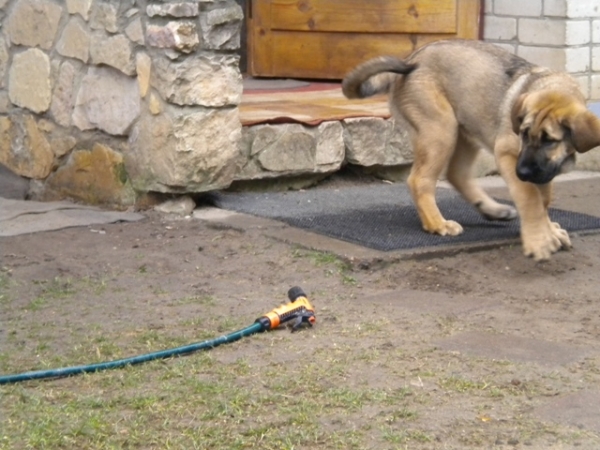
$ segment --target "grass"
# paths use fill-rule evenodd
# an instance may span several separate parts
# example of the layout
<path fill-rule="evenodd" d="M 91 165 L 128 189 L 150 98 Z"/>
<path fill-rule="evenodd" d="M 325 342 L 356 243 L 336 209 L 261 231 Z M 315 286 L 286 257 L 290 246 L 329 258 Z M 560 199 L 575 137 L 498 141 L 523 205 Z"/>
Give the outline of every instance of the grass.
<path fill-rule="evenodd" d="M 432 400 L 392 381 L 389 387 L 374 387 L 367 383 L 347 383 L 351 376 L 347 369 L 352 365 L 374 363 L 356 358 L 351 345 L 342 347 L 333 354 L 327 351 L 301 352 L 295 362 L 274 365 L 246 355 L 250 349 L 258 345 L 266 348 L 272 336 L 264 334 L 209 352 L 200 352 L 190 356 L 56 381 L 29 383 L 0 387 L 6 425 L 0 433 L 0 448 L 143 448 L 206 449 L 288 448 L 363 449 L 366 442 L 376 442 L 377 448 L 418 448 L 433 441 L 433 433 L 417 421 L 426 417 L 420 410 Z M 97 349 L 97 356 L 117 357 L 121 351 L 111 339 L 92 337 L 74 349 L 68 359 L 73 363 L 86 359 Z M 141 347 L 172 346 L 181 343 L 159 331 L 152 330 L 136 334 L 135 340 Z M 484 383 L 449 377 L 441 380 L 440 386 L 462 393 L 486 389 Z M 300 351 L 285 333 L 280 354 Z M 379 411 L 375 416 L 363 417 L 365 411 Z M 216 325 L 220 321 L 213 318 L 211 323 Z M 306 340 L 307 335 L 294 335 Z M 229 362 L 220 361 L 225 355 Z"/>
<path fill-rule="evenodd" d="M 73 295 L 77 292 L 72 279 L 68 278 L 56 277 L 50 280 L 46 280 L 36 281 L 35 284 L 41 285 L 42 289 L 40 296 L 45 299 L 60 299 L 69 297 Z M 86 278 L 85 280 L 90 280 Z"/>
<path fill-rule="evenodd" d="M 443 389 L 460 393 L 473 392 L 484 391 L 489 388 L 489 384 L 483 381 L 472 381 L 464 378 L 452 376 L 444 379 L 440 380 L 440 385 Z"/>
<path fill-rule="evenodd" d="M 77 279 L 58 277 L 48 280 L 37 280 L 32 283 L 39 287 L 39 294 L 30 300 L 24 307 L 25 310 L 32 311 L 38 311 L 43 309 L 53 302 L 59 300 L 71 298 L 82 292 L 86 292 L 92 295 L 99 296 L 103 294 L 107 288 L 107 281 L 103 278 L 98 279 L 90 276 L 87 276 Z M 2 292 L 2 283 L 0 280 L 0 293 Z M 2 298 L 0 294 L 0 303 Z"/>
<path fill-rule="evenodd" d="M 404 429 L 397 430 L 391 427 L 384 427 L 382 431 L 384 441 L 394 444 L 427 443 L 432 441 L 433 439 L 429 433 L 420 430 Z"/>
<path fill-rule="evenodd" d="M 291 377 L 286 370 L 274 371 L 269 366 L 257 367 L 244 357 L 226 365 L 216 364 L 211 353 L 205 353 L 166 362 L 155 362 L 142 366 L 63 380 L 53 387 L 48 384 L 15 385 L 2 388 L 5 405 L 10 405 L 7 424 L 1 433 L 0 444 L 7 448 L 118 448 L 155 445 L 161 448 L 193 448 L 239 449 L 258 447 L 271 449 L 312 447 L 327 448 L 360 448 L 360 437 L 368 428 L 347 432 L 331 432 L 321 426 L 320 419 L 340 414 L 358 413 L 368 405 L 386 405 L 398 394 L 384 389 L 356 389 L 319 382 L 312 378 L 321 368 L 310 364 Z M 263 386 L 247 383 L 257 376 L 263 376 Z M 98 382 L 105 386 L 102 394 L 92 388 Z M 411 413 L 403 412 L 396 416 L 397 420 L 410 417 Z"/>
<path fill-rule="evenodd" d="M 409 335 L 393 334 L 396 326 L 392 319 L 368 317 L 334 323 L 294 334 L 284 331 L 262 333 L 207 352 L 120 369 L 62 379 L 0 386 L 0 449 L 40 448 L 79 449 L 163 448 L 168 449 L 318 449 L 331 450 L 377 448 L 383 449 L 492 448 L 498 434 L 515 435 L 521 441 L 600 442 L 599 437 L 581 430 L 574 431 L 525 420 L 513 411 L 528 410 L 531 395 L 543 395 L 544 376 L 527 384 L 535 388 L 522 389 L 497 380 L 510 380 L 516 366 L 447 354 L 431 348 L 416 350 L 406 345 Z M 50 321 L 39 323 L 26 319 L 32 315 L 21 313 L 6 329 L 6 345 L 0 352 L 1 373 L 14 373 L 37 368 L 55 368 L 110 360 L 174 347 L 214 337 L 247 326 L 247 319 L 224 314 L 217 307 L 221 302 L 207 293 L 169 298 L 167 292 L 153 288 L 145 292 L 160 299 L 160 305 L 190 309 L 197 305 L 203 312 L 196 317 L 187 316 L 158 328 L 130 327 L 106 333 L 105 324 L 90 324 L 84 329 L 68 328 L 64 331 Z M 24 304 L 31 310 L 41 311 L 53 304 L 53 309 L 72 303 L 74 297 L 99 302 L 115 290 L 106 277 L 59 278 L 36 282 Z M 342 282 L 352 269 L 343 261 L 328 254 L 297 249 L 293 257 L 308 259 L 314 267 L 328 270 Z M 447 417 L 442 426 L 434 414 L 452 403 L 473 421 L 458 423 Z M 5 274 L 0 273 L 0 294 L 12 298 L 18 286 Z M 440 426 L 449 427 L 447 442 L 438 443 Z M 495 418 L 504 410 L 505 420 L 478 420 L 490 411 Z M 455 425 L 466 433 L 450 435 Z M 441 326 L 434 319 L 431 327 Z M 138 280 L 148 276 L 138 273 Z"/>
<path fill-rule="evenodd" d="M 152 362 L 138 366 L 46 382 L 34 382 L 0 387 L 4 425 L 0 434 L 0 448 L 146 448 L 205 449 L 288 448 L 363 449 L 365 436 L 375 436 L 378 441 L 385 442 L 384 432 L 377 431 L 393 418 L 394 424 L 415 419 L 417 412 L 397 405 L 412 397 L 407 388 L 378 388 L 348 385 L 346 368 L 355 355 L 342 348 L 327 365 L 322 362 L 331 355 L 324 351 L 314 360 L 310 353 L 304 354 L 293 364 L 273 365 L 245 356 L 248 349 L 260 344 L 268 350 L 268 342 L 275 338 L 283 348 L 298 353 L 291 338 L 305 340 L 308 335 L 281 333 L 260 335 L 223 347 L 222 351 L 202 352 L 176 359 Z M 81 338 L 61 362 L 68 365 L 122 357 L 123 349 L 116 344 L 122 336 L 105 337 L 92 328 L 90 337 Z M 147 330 L 134 334 L 132 344 L 148 350 L 179 345 L 181 338 L 159 330 Z M 351 429 L 328 429 L 322 422 L 360 415 L 364 408 L 389 409 L 387 414 L 376 418 L 379 428 L 368 422 L 359 423 Z M 232 330 L 233 319 L 212 317 L 204 319 L 211 328 Z M 4 358 L 3 363 L 14 373 L 18 359 Z M 40 342 L 38 351 L 49 354 L 53 348 Z M 227 362 L 219 362 L 218 357 L 229 354 L 237 356 Z M 181 322 L 180 327 L 195 326 Z"/>
<path fill-rule="evenodd" d="M 10 285 L 10 281 L 8 273 L 0 269 L 0 305 L 10 303 L 10 297 L 8 291 Z"/>
<path fill-rule="evenodd" d="M 217 305 L 217 301 L 215 297 L 210 295 L 194 295 L 175 299 L 169 302 L 168 306 L 194 305 L 213 306 Z M 164 290 L 161 294 L 165 294 Z"/>
<path fill-rule="evenodd" d="M 293 249 L 292 254 L 294 258 L 307 258 L 317 267 L 323 268 L 323 273 L 328 277 L 339 275 L 343 283 L 349 285 L 357 285 L 358 283 L 355 277 L 351 274 L 352 270 L 351 264 L 336 255 L 332 253 L 320 251 L 309 250 L 299 247 Z"/>

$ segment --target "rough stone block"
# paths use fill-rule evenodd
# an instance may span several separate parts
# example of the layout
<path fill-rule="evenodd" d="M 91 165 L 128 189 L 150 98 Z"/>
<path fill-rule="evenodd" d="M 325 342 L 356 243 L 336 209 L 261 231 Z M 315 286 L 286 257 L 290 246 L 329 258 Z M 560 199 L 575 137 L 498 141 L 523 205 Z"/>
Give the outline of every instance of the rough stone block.
<path fill-rule="evenodd" d="M 143 31 L 141 19 L 139 17 L 134 19 L 129 23 L 125 29 L 125 35 L 132 41 L 140 45 L 144 45 L 145 43 L 144 33 Z"/>
<path fill-rule="evenodd" d="M 155 17 L 155 16 L 180 18 L 195 17 L 199 15 L 199 7 L 198 3 L 184 2 L 172 2 L 174 3 L 160 4 L 152 4 L 147 6 L 146 12 L 149 17 Z"/>
<path fill-rule="evenodd" d="M 315 159 L 317 172 L 338 170 L 341 166 L 345 157 L 344 129 L 341 123 L 336 121 L 322 123 L 317 127 L 316 134 L 316 152 Z"/>
<path fill-rule="evenodd" d="M 3 34 L 0 33 L 0 88 L 5 88 L 5 76 L 8 66 L 9 57 L 9 53 Z"/>
<path fill-rule="evenodd" d="M 51 113 L 57 123 L 65 127 L 71 126 L 71 116 L 73 111 L 75 99 L 73 90 L 74 90 L 75 79 L 77 72 L 76 68 L 70 61 L 65 61 L 60 67 L 58 76 L 54 91 L 50 108 Z"/>
<path fill-rule="evenodd" d="M 143 99 L 145 97 L 149 89 L 151 69 L 152 63 L 151 58 L 147 54 L 143 52 L 136 53 L 136 69 L 140 94 Z"/>
<path fill-rule="evenodd" d="M 388 166 L 412 163 L 412 148 L 407 135 L 400 127 L 395 125 L 393 119 L 371 118 L 353 118 L 344 120 L 346 151 L 346 161 L 350 163 L 368 167 L 378 165 Z"/>
<path fill-rule="evenodd" d="M 66 4 L 69 14 L 79 14 L 86 22 L 89 18 L 90 8 L 93 0 L 66 0 Z"/>
<path fill-rule="evenodd" d="M 129 139 L 130 149 L 125 156 L 126 167 L 135 188 L 141 192 L 154 191 L 168 193 L 201 192 L 228 187 L 238 170 L 239 158 L 238 143 L 241 137 L 241 129 L 237 108 L 211 109 L 190 111 L 172 107 L 164 110 L 160 115 L 145 114 L 135 125 Z"/>
<path fill-rule="evenodd" d="M 172 103 L 180 105 L 195 105 L 217 107 L 240 104 L 243 87 L 241 75 L 239 69 L 239 57 L 235 55 L 202 54 L 195 56 L 191 56 L 181 61 L 170 61 L 164 58 L 155 60 L 151 78 L 151 85 L 156 88 L 163 98 Z"/>
<path fill-rule="evenodd" d="M 67 164 L 61 167 L 49 177 L 45 184 L 46 190 L 60 197 L 67 197 L 76 199 L 89 204 L 116 205 L 120 206 L 134 204 L 135 194 L 129 182 L 122 155 L 105 145 L 95 144 L 91 150 L 77 150 L 72 153 Z"/>
<path fill-rule="evenodd" d="M 12 64 L 9 71 L 9 96 L 12 103 L 37 113 L 45 112 L 50 107 L 51 97 L 50 61 L 47 55 L 39 49 L 29 49 L 24 52 L 14 55 Z"/>
<path fill-rule="evenodd" d="M 119 34 L 107 38 L 103 33 L 97 33 L 92 36 L 90 51 L 91 61 L 95 64 L 104 64 L 113 67 L 130 76 L 136 74 L 136 69 L 131 41 L 125 35 Z"/>
<path fill-rule="evenodd" d="M 11 106 L 7 91 L 0 91 L 0 114 L 6 114 L 8 113 Z"/>
<path fill-rule="evenodd" d="M 294 124 L 277 127 L 281 131 L 274 140 L 261 139 L 259 134 L 252 145 L 252 153 L 255 153 L 258 161 L 263 170 L 271 172 L 286 172 L 297 173 L 312 171 L 316 165 L 316 143 L 312 133 L 307 132 L 301 125 Z M 260 148 L 256 148 L 259 142 L 261 143 Z"/>
<path fill-rule="evenodd" d="M 75 137 L 68 135 L 61 135 L 59 136 L 54 136 L 49 140 L 50 146 L 53 152 L 56 157 L 62 157 L 68 153 L 74 148 L 77 143 L 77 139 Z"/>
<path fill-rule="evenodd" d="M 139 89 L 135 78 L 128 77 L 109 67 L 91 67 L 83 79 L 78 93 L 72 118 L 75 125 L 82 130 L 87 130 L 97 128 L 114 135 L 126 135 L 134 122 L 140 114 L 140 104 Z"/>
<path fill-rule="evenodd" d="M 65 27 L 59 40 L 56 49 L 60 54 L 64 56 L 78 59 L 85 63 L 88 61 L 89 55 L 91 38 L 86 26 L 79 18 L 71 18 Z"/>
<path fill-rule="evenodd" d="M 135 8 L 131 8 L 126 11 L 125 10 L 124 16 L 129 19 L 130 18 L 139 13 L 139 9 L 134 7 Z M 134 1 L 133 3 L 135 4 L 136 2 Z"/>
<path fill-rule="evenodd" d="M 118 30 L 118 10 L 116 5 L 102 1 L 96 1 L 93 5 L 90 22 L 90 28 L 97 30 L 105 30 L 111 33 L 116 33 Z"/>
<path fill-rule="evenodd" d="M 198 47 L 199 41 L 195 23 L 190 22 L 169 22 L 166 26 L 153 25 L 149 25 L 146 30 L 146 41 L 148 45 L 155 47 L 177 50 L 183 53 L 190 53 Z"/>
<path fill-rule="evenodd" d="M 38 127 L 36 120 L 30 115 L 19 115 L 12 117 L 0 116 L 0 162 L 17 174 L 31 179 L 44 179 L 49 175 L 53 167 L 54 155 L 49 143 L 43 133 Z"/>
<path fill-rule="evenodd" d="M 171 214 L 181 216 L 187 216 L 191 215 L 196 207 L 196 204 L 193 199 L 189 196 L 183 196 L 176 199 L 168 200 L 154 207 L 155 210 L 165 214 Z"/>
<path fill-rule="evenodd" d="M 203 49 L 238 49 L 240 45 L 240 34 L 243 17 L 243 12 L 240 6 L 235 3 L 228 2 L 226 7 L 220 4 L 214 9 L 204 12 L 200 16 L 200 24 L 202 43 L 201 45 Z"/>
<path fill-rule="evenodd" d="M 43 49 L 47 50 L 51 48 L 57 33 L 58 27 L 62 12 L 62 8 L 56 4 L 47 0 L 21 0 L 16 3 L 15 7 L 8 18 L 8 33 L 12 43 L 33 47 L 38 46 Z"/>
<path fill-rule="evenodd" d="M 152 115 L 156 115 L 161 113 L 163 109 L 162 103 L 159 97 L 153 92 L 152 91 L 149 97 L 148 104 L 148 106 L 149 110 Z"/>
<path fill-rule="evenodd" d="M 242 132 L 242 139 L 240 143 L 240 152 L 247 161 L 240 173 L 236 175 L 236 180 L 249 180 L 318 173 L 328 173 L 339 169 L 344 160 L 344 147 L 343 128 L 340 122 L 324 122 L 317 127 L 298 124 L 260 125 L 244 128 Z"/>

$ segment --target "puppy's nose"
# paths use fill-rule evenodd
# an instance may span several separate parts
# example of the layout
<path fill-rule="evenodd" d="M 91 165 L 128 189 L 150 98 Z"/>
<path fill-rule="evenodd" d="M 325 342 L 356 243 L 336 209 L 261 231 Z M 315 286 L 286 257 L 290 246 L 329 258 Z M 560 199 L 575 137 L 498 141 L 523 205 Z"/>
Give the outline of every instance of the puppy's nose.
<path fill-rule="evenodd" d="M 516 171 L 518 178 L 522 181 L 530 181 L 534 179 L 539 172 L 539 168 L 536 166 L 525 165 L 519 164 L 521 165 L 517 165 Z"/>

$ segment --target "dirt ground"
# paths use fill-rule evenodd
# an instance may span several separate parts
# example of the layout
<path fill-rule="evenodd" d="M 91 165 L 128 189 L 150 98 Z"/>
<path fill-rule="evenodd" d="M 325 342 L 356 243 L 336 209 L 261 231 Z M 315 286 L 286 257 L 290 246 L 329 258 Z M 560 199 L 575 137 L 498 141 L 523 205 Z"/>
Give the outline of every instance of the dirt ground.
<path fill-rule="evenodd" d="M 242 328 L 283 302 L 290 286 L 302 286 L 316 309 L 316 326 L 293 333 L 284 329 L 255 335 L 210 351 L 123 369 L 63 379 L 0 386 L 0 448 L 121 448 L 426 449 L 534 448 L 539 449 L 600 449 L 600 320 L 599 293 L 600 235 L 573 237 L 574 250 L 558 253 L 549 263 L 537 264 L 523 256 L 518 245 L 420 260 L 374 261 L 353 259 L 275 238 L 260 227 L 228 226 L 220 222 L 168 217 L 151 211 L 143 222 L 69 229 L 0 239 L 0 374 L 110 360 L 199 341 Z"/>

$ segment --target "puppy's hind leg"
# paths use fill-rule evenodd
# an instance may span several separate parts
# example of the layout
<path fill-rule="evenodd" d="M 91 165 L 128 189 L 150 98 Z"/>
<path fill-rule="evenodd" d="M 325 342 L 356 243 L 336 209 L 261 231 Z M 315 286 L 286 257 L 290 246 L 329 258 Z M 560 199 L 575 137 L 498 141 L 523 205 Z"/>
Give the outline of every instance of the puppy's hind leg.
<path fill-rule="evenodd" d="M 441 235 L 460 235 L 463 231 L 462 226 L 457 222 L 444 219 L 436 203 L 435 194 L 437 181 L 448 163 L 454 151 L 456 140 L 456 125 L 452 123 L 453 117 L 445 123 L 437 121 L 424 121 L 428 125 L 422 127 L 413 138 L 414 156 L 414 162 L 407 181 L 423 227 L 428 232 Z"/>
<path fill-rule="evenodd" d="M 472 169 L 479 150 L 477 146 L 469 141 L 461 134 L 458 138 L 457 147 L 451 159 L 448 167 L 447 176 L 448 180 L 455 188 L 468 202 L 476 207 L 483 217 L 489 220 L 514 220 L 517 216 L 517 212 L 513 207 L 499 203 L 490 197 L 477 183 L 473 176 Z"/>

